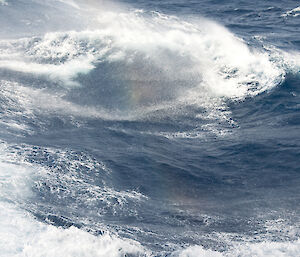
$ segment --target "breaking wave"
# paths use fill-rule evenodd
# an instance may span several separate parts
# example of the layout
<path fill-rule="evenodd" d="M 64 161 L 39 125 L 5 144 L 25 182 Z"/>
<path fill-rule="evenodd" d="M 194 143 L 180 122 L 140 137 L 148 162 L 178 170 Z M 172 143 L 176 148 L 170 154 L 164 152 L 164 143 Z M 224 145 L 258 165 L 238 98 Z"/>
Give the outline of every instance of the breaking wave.
<path fill-rule="evenodd" d="M 132 120 L 149 119 L 160 120 L 167 116 L 174 118 L 189 115 L 193 109 L 191 118 L 205 122 L 200 130 L 208 130 L 218 134 L 224 134 L 233 124 L 227 104 L 228 101 L 242 100 L 272 89 L 281 84 L 287 71 L 283 58 L 284 53 L 274 49 L 261 48 L 255 45 L 251 46 L 222 26 L 203 18 L 185 20 L 181 18 L 160 13 L 141 10 L 130 10 L 121 9 L 117 11 L 93 5 L 93 9 L 87 7 L 80 2 L 59 1 L 80 13 L 80 18 L 85 20 L 88 14 L 89 23 L 83 21 L 85 28 L 79 31 L 46 32 L 43 36 L 35 36 L 12 40 L 8 39 L 0 41 L 0 72 L 2 76 L 2 88 L 9 84 L 18 92 L 23 91 L 27 110 L 38 108 L 44 110 L 88 117 L 96 117 L 107 120 Z M 160 131 L 161 135 L 169 138 L 180 137 L 199 137 L 199 130 L 195 124 L 191 124 L 192 130 L 167 133 Z M 223 124 L 223 128 L 215 129 L 218 125 L 213 120 Z M 16 81 L 11 81 L 12 75 Z"/>

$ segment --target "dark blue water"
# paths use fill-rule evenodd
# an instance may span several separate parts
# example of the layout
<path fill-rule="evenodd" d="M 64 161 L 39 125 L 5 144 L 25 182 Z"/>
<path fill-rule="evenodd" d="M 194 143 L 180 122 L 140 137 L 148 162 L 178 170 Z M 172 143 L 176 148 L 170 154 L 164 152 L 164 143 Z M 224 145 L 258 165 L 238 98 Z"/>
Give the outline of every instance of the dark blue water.
<path fill-rule="evenodd" d="M 3 256 L 300 256 L 300 193 L 300 51 L 300 4 L 295 1 L 162 1 L 125 1 L 120 2 L 52 0 L 38 1 L 0 1 L 0 127 L 0 248 Z"/>

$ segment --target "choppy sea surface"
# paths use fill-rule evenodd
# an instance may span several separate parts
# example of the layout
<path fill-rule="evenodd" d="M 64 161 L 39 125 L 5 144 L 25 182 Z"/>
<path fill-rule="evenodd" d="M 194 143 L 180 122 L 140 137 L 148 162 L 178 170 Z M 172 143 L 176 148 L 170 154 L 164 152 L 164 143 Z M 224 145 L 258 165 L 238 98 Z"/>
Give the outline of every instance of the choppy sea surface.
<path fill-rule="evenodd" d="M 266 257 L 300 256 L 300 1 L 174 0 L 73 1 L 69 0 L 0 0 L 0 256 L 37 257 L 159 256 L 180 257 Z"/>

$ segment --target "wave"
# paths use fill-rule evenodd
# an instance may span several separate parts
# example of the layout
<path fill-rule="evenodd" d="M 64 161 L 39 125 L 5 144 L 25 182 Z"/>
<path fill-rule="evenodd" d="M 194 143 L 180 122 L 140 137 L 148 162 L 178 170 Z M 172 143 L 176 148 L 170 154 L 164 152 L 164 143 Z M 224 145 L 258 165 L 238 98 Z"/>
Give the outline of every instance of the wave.
<path fill-rule="evenodd" d="M 99 223 L 99 219 L 89 224 L 88 214 L 91 207 L 93 218 L 95 208 L 99 213 L 112 215 L 118 213 L 118 219 L 122 219 L 122 212 L 126 218 L 130 213 L 134 215 L 139 202 L 148 200 L 147 197 L 135 191 L 121 191 L 110 186 L 109 177 L 114 172 L 105 163 L 95 159 L 83 152 L 25 145 L 12 145 L 2 141 L 0 151 L 1 155 L 0 162 L 0 214 L 1 236 L 0 248 L 4 249 L 3 256 L 53 256 L 58 255 L 63 251 L 66 256 L 125 256 L 161 256 L 135 240 L 118 234 L 121 230 L 115 231 L 114 227 Z M 264 235 L 258 235 L 254 242 L 252 238 L 244 238 L 240 235 L 213 234 L 209 236 L 222 245 L 229 245 L 224 250 L 215 250 L 214 244 L 208 248 L 200 245 L 180 247 L 178 244 L 173 251 L 159 253 L 176 257 L 208 256 L 214 257 L 255 256 L 261 257 L 270 256 L 298 256 L 300 251 L 300 242 L 298 238 L 298 230 L 297 226 L 285 228 L 286 224 L 278 220 L 265 225 L 267 230 L 288 233 L 289 237 L 280 242 L 264 239 Z M 86 206 L 84 216 L 80 215 L 78 206 Z M 55 215 L 52 215 L 52 206 L 55 206 Z M 63 211 L 68 203 L 68 212 Z M 293 228 L 295 232 L 293 237 L 292 232 Z M 205 235 L 206 240 L 211 239 Z M 100 180 L 105 180 L 102 185 Z M 88 174 L 93 174 L 90 178 Z"/>
<path fill-rule="evenodd" d="M 39 148 L 11 145 L 1 142 L 0 177 L 1 177 L 0 186 L 0 222 L 1 230 L 0 234 L 1 240 L 0 245 L 2 256 L 53 256 L 60 255 L 63 251 L 65 256 L 72 256 L 76 255 L 85 256 L 122 256 L 127 254 L 131 254 L 135 256 L 149 256 L 148 251 L 137 242 L 126 238 L 122 239 L 115 234 L 108 231 L 103 227 L 103 233 L 97 236 L 72 226 L 68 228 L 59 227 L 52 225 L 50 218 L 44 223 L 37 221 L 37 214 L 39 209 L 38 202 L 34 203 L 30 203 L 35 196 L 34 188 L 39 188 L 40 193 L 48 187 L 51 192 L 63 190 L 67 194 L 72 194 L 75 192 L 69 192 L 63 185 L 59 186 L 55 174 L 55 169 L 49 170 L 44 166 L 31 162 L 27 161 L 27 155 L 36 155 Z M 85 165 L 94 171 L 99 168 L 104 172 L 112 172 L 102 163 L 94 163 L 88 158 L 84 160 L 73 160 L 68 165 L 69 170 L 72 174 L 61 173 L 56 175 L 62 176 L 60 180 L 64 180 L 69 177 L 71 180 L 64 186 L 70 185 L 69 189 L 77 189 L 81 188 L 93 197 L 82 201 L 96 201 L 105 202 L 109 205 L 117 204 L 122 205 L 129 199 L 134 199 L 138 200 L 144 196 L 136 192 L 118 192 L 106 186 L 94 190 L 90 187 L 83 189 L 83 182 L 79 178 L 77 187 L 74 183 L 76 167 Z M 60 158 L 66 158 L 61 151 Z M 57 156 L 56 161 L 60 161 Z M 47 217 L 51 216 L 48 212 Z"/>
<path fill-rule="evenodd" d="M 74 223 L 59 226 L 51 216 L 46 207 L 39 208 L 37 199 L 32 203 L 35 193 L 34 188 L 39 187 L 38 192 L 46 195 L 48 189 L 52 196 L 56 195 L 65 203 L 64 195 L 76 195 L 75 190 L 82 188 L 87 194 L 92 193 L 90 198 L 81 193 L 81 201 L 88 202 L 90 206 L 97 199 L 106 202 L 111 209 L 115 203 L 123 208 L 118 210 L 118 214 L 124 210 L 127 200 L 139 201 L 145 197 L 136 192 L 119 192 L 112 190 L 106 190 L 104 186 L 93 192 L 92 183 L 89 183 L 89 187 L 84 188 L 83 176 L 79 177 L 78 168 L 84 166 L 95 174 L 97 169 L 102 170 L 102 177 L 113 172 L 104 164 L 90 158 L 81 153 L 79 158 L 75 152 L 67 152 L 57 149 L 46 149 L 22 145 L 10 145 L 1 141 L 0 178 L 0 214 L 1 236 L 0 246 L 3 256 L 34 256 L 38 257 L 45 256 L 55 256 L 64 251 L 64 256 L 94 256 L 98 257 L 105 256 L 159 256 L 137 241 L 120 236 L 113 232 L 113 228 L 109 228 L 101 223 L 102 232 L 97 235 L 86 227 L 80 228 Z M 300 252 L 300 240 L 276 242 L 264 240 L 258 243 L 253 242 L 239 236 L 236 240 L 232 240 L 221 233 L 220 235 L 211 235 L 224 244 L 229 240 L 229 248 L 219 251 L 198 245 L 181 248 L 177 245 L 174 251 L 165 254 L 174 257 L 192 257 L 196 256 L 221 257 L 256 256 L 261 257 L 270 256 L 274 257 L 293 256 L 298 256 Z M 46 218 L 43 223 L 39 221 L 40 217 L 37 212 L 46 211 Z M 47 170 L 46 160 L 51 164 L 51 170 Z M 60 210 L 56 203 L 56 212 Z M 62 169 L 66 172 L 55 171 Z M 99 189 L 102 193 L 96 194 Z M 113 198 L 118 198 L 117 203 Z"/>
<path fill-rule="evenodd" d="M 68 115 L 98 118 L 109 120 L 139 120 L 143 119 L 160 120 L 167 116 L 175 118 L 181 116 L 191 115 L 195 121 L 191 131 L 159 132 L 162 136 L 170 138 L 187 137 L 200 137 L 202 131 L 208 130 L 220 135 L 226 133 L 224 126 L 233 126 L 227 101 L 243 100 L 269 90 L 281 84 L 287 72 L 282 60 L 283 54 L 275 49 L 270 50 L 249 45 L 222 26 L 204 18 L 189 20 L 156 12 L 149 12 L 142 10 L 113 10 L 109 7 L 84 10 L 80 1 L 75 3 L 67 1 L 68 6 L 80 13 L 85 29 L 52 32 L 37 36 L 11 40 L 1 40 L 0 45 L 0 72 L 5 83 L 17 83 L 22 88 L 32 92 L 33 98 L 28 94 L 29 100 L 24 101 L 34 103 L 29 109 L 40 108 L 50 113 L 59 111 Z M 55 102 L 37 101 L 37 95 L 44 99 L 48 97 Z M 199 120 L 204 120 L 204 125 L 198 128 Z M 225 125 L 220 129 L 216 128 L 220 122 Z M 35 88 L 31 89 L 33 83 Z M 90 22 L 86 22 L 87 17 Z"/>
<path fill-rule="evenodd" d="M 184 89 L 197 88 L 193 93 L 201 90 L 208 90 L 212 95 L 231 97 L 244 97 L 248 95 L 254 95 L 273 87 L 281 81 L 283 72 L 270 61 L 268 54 L 254 49 L 250 50 L 240 39 L 236 37 L 223 27 L 207 20 L 203 20 L 193 23 L 183 21 L 175 17 L 161 14 L 156 12 L 145 13 L 141 10 L 127 13 L 118 13 L 103 11 L 99 13 L 93 25 L 99 29 L 77 32 L 73 31 L 69 32 L 47 33 L 44 37 L 20 40 L 13 42 L 2 42 L 5 54 L 1 59 L 0 67 L 27 73 L 39 74 L 47 74 L 52 79 L 60 79 L 67 84 L 71 84 L 78 73 L 85 73 L 94 69 L 97 64 L 105 62 L 113 63 L 118 62 L 127 67 L 126 72 L 131 68 L 131 72 L 123 75 L 122 79 L 134 82 L 160 81 L 169 80 L 173 82 L 184 81 L 186 85 Z M 8 54 L 16 58 L 8 58 Z M 176 90 L 176 85 L 171 89 Z M 157 71 L 154 75 L 152 70 Z"/>
<path fill-rule="evenodd" d="M 249 42 L 238 37 L 221 25 L 204 18 L 183 18 L 150 11 L 127 9 L 116 4 L 112 7 L 106 1 L 103 6 L 95 1 L 49 0 L 0 1 L 0 21 L 7 20 L 2 32 L 6 39 L 0 40 L 0 131 L 1 137 L 0 150 L 0 248 L 4 256 L 56 256 L 64 252 L 64 256 L 234 256 L 299 256 L 300 248 L 297 215 L 282 212 L 269 215 L 261 206 L 267 202 L 272 206 L 288 198 L 290 192 L 284 186 L 293 178 L 289 173 L 294 167 L 280 160 L 278 171 L 268 156 L 277 150 L 279 144 L 292 150 L 279 153 L 294 159 L 296 145 L 274 140 L 274 133 L 268 126 L 281 127 L 284 137 L 288 127 L 280 125 L 276 111 L 284 113 L 296 125 L 298 78 L 289 78 L 289 73 L 299 74 L 299 52 L 286 52 L 265 44 L 263 38 Z M 235 137 L 211 141 L 206 132 L 223 137 L 240 125 L 231 118 L 238 107 L 244 110 L 234 115 L 243 121 L 244 130 Z M 282 187 L 275 192 L 287 194 L 273 201 L 273 190 L 268 191 L 271 183 L 275 186 Z M 266 100 L 265 94 L 278 86 L 280 90 Z M 204 140 L 168 141 L 177 138 L 204 138 Z M 283 217 L 282 221 L 274 220 L 275 228 L 267 227 L 274 217 Z M 297 135 L 296 127 L 289 131 L 289 136 Z M 269 172 L 273 169 L 274 178 L 269 181 Z M 296 8 L 287 15 L 298 14 Z M 257 199 L 262 194 L 267 194 L 266 198 Z M 229 235 L 223 231 L 236 231 Z M 229 170 L 223 173 L 223 166 Z"/>

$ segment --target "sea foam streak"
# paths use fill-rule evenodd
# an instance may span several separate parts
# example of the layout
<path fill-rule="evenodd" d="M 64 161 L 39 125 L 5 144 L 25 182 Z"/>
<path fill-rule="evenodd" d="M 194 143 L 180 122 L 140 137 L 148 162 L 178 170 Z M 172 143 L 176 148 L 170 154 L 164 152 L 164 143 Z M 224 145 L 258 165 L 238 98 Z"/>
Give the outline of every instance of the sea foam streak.
<path fill-rule="evenodd" d="M 291 10 L 286 12 L 287 13 L 282 14 L 283 17 L 291 16 L 296 17 L 300 15 L 300 6 L 298 7 L 297 7 Z"/>

